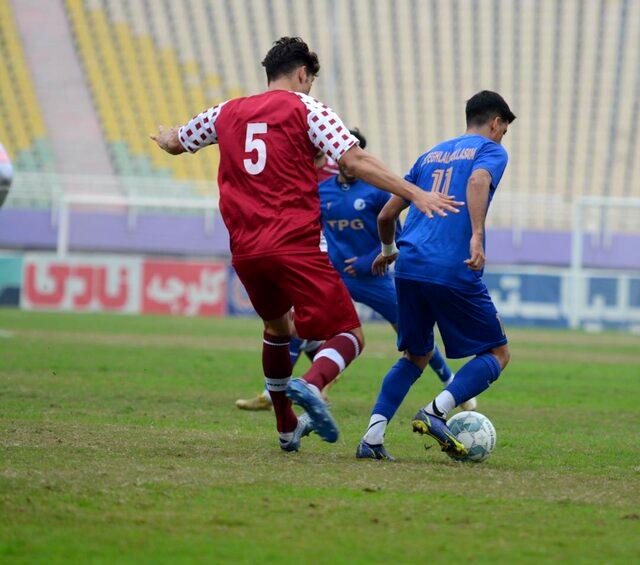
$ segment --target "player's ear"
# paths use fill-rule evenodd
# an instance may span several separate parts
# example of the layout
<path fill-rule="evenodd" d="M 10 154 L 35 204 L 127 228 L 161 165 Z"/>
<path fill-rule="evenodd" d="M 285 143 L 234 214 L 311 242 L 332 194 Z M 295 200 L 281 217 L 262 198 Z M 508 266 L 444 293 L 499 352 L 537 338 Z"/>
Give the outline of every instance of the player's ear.
<path fill-rule="evenodd" d="M 300 84 L 305 84 L 307 81 L 307 75 L 306 68 L 302 64 L 296 71 L 296 75 L 298 80 Z"/>

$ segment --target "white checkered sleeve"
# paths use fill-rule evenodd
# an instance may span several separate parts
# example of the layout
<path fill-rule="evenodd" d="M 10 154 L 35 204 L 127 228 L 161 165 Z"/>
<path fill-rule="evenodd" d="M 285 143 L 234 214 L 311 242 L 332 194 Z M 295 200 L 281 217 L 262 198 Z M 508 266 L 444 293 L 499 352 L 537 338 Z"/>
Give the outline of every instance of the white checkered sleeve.
<path fill-rule="evenodd" d="M 178 131 L 179 141 L 187 152 L 194 153 L 204 147 L 218 142 L 218 135 L 215 127 L 215 123 L 225 102 L 223 102 L 206 110 L 195 116 L 186 124 L 180 127 Z"/>
<path fill-rule="evenodd" d="M 358 144 L 358 140 L 351 134 L 338 115 L 330 108 L 310 96 L 300 93 L 296 93 L 304 104 L 308 111 L 307 120 L 309 127 L 308 134 L 312 144 L 336 162 L 352 147 Z"/>

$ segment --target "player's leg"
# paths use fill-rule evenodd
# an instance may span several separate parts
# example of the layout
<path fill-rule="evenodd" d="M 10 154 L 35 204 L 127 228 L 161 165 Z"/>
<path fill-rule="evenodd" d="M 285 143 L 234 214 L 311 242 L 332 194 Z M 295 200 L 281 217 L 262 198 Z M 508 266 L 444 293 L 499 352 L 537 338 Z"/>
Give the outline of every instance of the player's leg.
<path fill-rule="evenodd" d="M 375 404 L 372 410 L 369 425 L 358 447 L 356 454 L 357 458 L 391 459 L 383 445 L 386 428 L 414 383 L 420 376 L 427 365 L 433 346 L 433 318 L 422 298 L 419 282 L 405 279 L 396 279 L 396 289 L 398 305 L 398 349 L 404 352 L 403 356 L 393 365 L 384 378 Z"/>
<path fill-rule="evenodd" d="M 348 290 L 355 301 L 367 305 L 389 322 L 397 332 L 398 310 L 396 291 L 393 280 L 388 277 L 367 279 L 363 281 L 358 279 L 346 280 Z M 453 379 L 453 374 L 439 348 L 435 343 L 434 348 L 429 359 L 429 366 L 445 386 Z"/>
<path fill-rule="evenodd" d="M 445 419 L 451 410 L 457 406 L 463 406 L 468 400 L 476 397 L 489 387 L 499 376 L 509 362 L 510 356 L 508 345 L 504 344 L 490 349 L 478 355 L 464 365 L 456 375 L 455 379 L 437 396 L 424 409 L 429 413 Z"/>
<path fill-rule="evenodd" d="M 293 334 L 291 339 L 290 348 L 290 355 L 294 368 L 301 354 L 304 353 L 312 362 L 315 355 L 324 342 L 320 340 L 302 339 Z"/>
<path fill-rule="evenodd" d="M 453 381 L 456 375 L 451 370 L 448 365 L 437 344 L 435 344 L 429 363 L 430 368 L 437 374 L 445 388 Z M 477 399 L 473 397 L 459 405 L 461 410 L 475 410 L 477 407 Z"/>
<path fill-rule="evenodd" d="M 315 355 L 323 343 L 322 341 L 302 339 L 298 338 L 294 333 L 291 337 L 289 345 L 289 351 L 292 367 L 295 367 L 300 354 L 304 352 L 312 362 Z M 267 411 L 271 410 L 273 406 L 270 394 L 266 387 L 254 397 L 236 400 L 235 404 L 238 409 L 249 411 Z M 322 393 L 326 400 L 327 389 L 322 391 Z"/>
<path fill-rule="evenodd" d="M 298 420 L 292 408 L 292 403 L 285 393 L 291 379 L 292 367 L 289 351 L 289 344 L 293 328 L 291 317 L 288 312 L 283 316 L 274 320 L 264 321 L 265 332 L 264 330 L 262 359 L 266 388 L 269 394 L 276 416 L 277 426 L 281 448 L 286 451 L 297 451 L 302 437 L 309 434 L 311 430 L 310 420 L 306 415 Z"/>
<path fill-rule="evenodd" d="M 454 375 L 437 345 L 435 343 L 429 362 L 429 366 L 438 377 L 445 387 L 452 380 Z"/>
<path fill-rule="evenodd" d="M 292 367 L 296 367 L 295 366 L 300 354 L 304 352 L 312 362 L 314 355 L 322 345 L 323 341 L 300 339 L 295 333 L 295 329 L 293 325 L 292 311 L 290 314 L 291 322 L 291 326 L 294 332 L 291 336 L 289 347 L 289 351 Z M 235 404 L 238 409 L 250 411 L 266 411 L 271 410 L 273 406 L 270 394 L 266 387 L 255 397 L 244 399 L 238 399 Z M 326 390 L 322 393 L 326 398 Z"/>
<path fill-rule="evenodd" d="M 302 378 L 292 380 L 288 388 L 290 398 L 305 409 L 312 419 L 315 431 L 326 441 L 335 442 L 338 436 L 338 429 L 320 392 L 339 375 L 362 351 L 364 339 L 359 320 L 344 284 L 324 253 L 319 252 L 311 254 L 290 256 L 280 274 L 294 304 L 294 321 L 298 335 L 302 338 L 313 338 L 326 340 L 314 357 L 311 367 Z"/>
<path fill-rule="evenodd" d="M 292 305 L 276 281 L 269 274 L 278 269 L 273 263 L 275 258 L 235 262 L 234 267 L 249 296 L 253 306 L 264 322 L 262 362 L 266 388 L 269 393 L 275 413 L 277 429 L 280 435 L 281 448 L 288 451 L 297 450 L 301 436 L 310 431 L 307 421 L 299 422 L 293 410 L 291 401 L 285 393 L 291 377 L 292 369 L 289 353 L 289 343 L 293 328 L 292 318 L 289 312 Z"/>
<path fill-rule="evenodd" d="M 510 357 L 505 333 L 496 310 L 484 285 L 473 291 L 466 292 L 438 285 L 431 285 L 430 301 L 449 356 L 457 359 L 476 355 L 460 369 L 451 383 L 427 405 L 417 413 L 414 419 L 414 428 L 423 426 L 417 422 L 422 421 L 428 428 L 433 421 L 436 428 L 445 421 L 451 410 L 483 392 L 499 377 L 501 372 L 508 363 Z"/>

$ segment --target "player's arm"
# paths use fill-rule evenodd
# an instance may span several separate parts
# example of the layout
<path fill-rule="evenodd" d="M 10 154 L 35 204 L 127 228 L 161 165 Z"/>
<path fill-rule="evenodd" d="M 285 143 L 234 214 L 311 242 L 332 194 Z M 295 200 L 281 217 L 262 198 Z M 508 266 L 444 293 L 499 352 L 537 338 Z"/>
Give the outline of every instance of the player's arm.
<path fill-rule="evenodd" d="M 353 257 L 345 260 L 347 267 L 343 268 L 345 273 L 353 277 L 371 276 L 373 269 L 373 264 L 380 253 L 380 245 L 377 245 L 368 252 L 357 257 Z M 388 193 L 381 191 L 377 191 L 372 199 L 371 206 L 367 206 L 370 210 L 369 214 L 375 214 L 376 222 L 381 211 L 393 196 Z"/>
<path fill-rule="evenodd" d="M 393 196 L 382 209 L 377 219 L 379 236 L 382 244 L 382 250 L 372 265 L 372 272 L 377 275 L 383 275 L 387 270 L 388 266 L 396 260 L 398 252 L 395 242 L 396 230 L 397 221 L 402 211 L 408 207 L 410 203 L 406 200 L 398 196 Z"/>
<path fill-rule="evenodd" d="M 438 192 L 427 192 L 405 180 L 393 173 L 382 163 L 376 158 L 359 147 L 354 145 L 340 157 L 339 162 L 344 167 L 354 176 L 380 189 L 390 193 L 412 203 L 431 219 L 434 213 L 440 216 L 446 216 L 448 212 L 459 213 L 458 207 L 464 205 L 464 203 L 456 201 L 451 197 Z"/>
<path fill-rule="evenodd" d="M 169 154 L 176 155 L 186 152 L 186 150 L 180 142 L 178 133 L 179 127 L 177 126 L 171 127 L 166 130 L 162 126 L 158 126 L 158 134 L 152 134 L 149 136 L 151 140 L 155 141 L 159 147 Z"/>
<path fill-rule="evenodd" d="M 470 269 L 475 271 L 480 270 L 485 266 L 484 242 L 485 222 L 488 207 L 489 195 L 492 179 L 491 174 L 485 169 L 475 169 L 471 175 L 468 182 L 466 192 L 467 207 L 471 222 L 472 230 L 472 236 L 470 242 L 470 258 L 464 261 Z"/>
<path fill-rule="evenodd" d="M 173 155 L 178 155 L 185 152 L 194 153 L 204 147 L 214 144 L 218 142 L 218 137 L 216 127 L 216 120 L 225 102 L 224 102 L 206 110 L 195 116 L 188 122 L 181 126 L 175 126 L 165 130 L 163 126 L 159 126 L 157 135 L 151 134 L 150 139 L 156 142 L 158 146 L 166 152 Z"/>
<path fill-rule="evenodd" d="M 435 192 L 427 192 L 396 175 L 377 159 L 360 148 L 355 137 L 351 135 L 339 116 L 329 108 L 309 96 L 297 93 L 308 111 L 307 122 L 309 126 L 308 134 L 312 144 L 346 169 L 354 176 L 381 190 L 391 193 L 411 202 L 423 213 L 432 218 L 434 213 L 446 217 L 447 212 L 458 213 L 458 207 L 465 204 L 456 201 L 451 197 Z"/>

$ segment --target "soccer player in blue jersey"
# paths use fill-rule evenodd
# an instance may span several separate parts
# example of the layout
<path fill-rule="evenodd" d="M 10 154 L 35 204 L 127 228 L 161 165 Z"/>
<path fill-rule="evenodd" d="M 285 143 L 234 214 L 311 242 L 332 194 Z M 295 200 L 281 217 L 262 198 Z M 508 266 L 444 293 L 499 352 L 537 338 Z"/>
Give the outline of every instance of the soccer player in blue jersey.
<path fill-rule="evenodd" d="M 321 205 L 322 226 L 330 261 L 341 276 L 353 300 L 368 306 L 383 317 L 397 330 L 397 303 L 395 287 L 391 275 L 387 272 L 376 275 L 372 274 L 372 265 L 380 250 L 380 239 L 378 235 L 377 220 L 379 214 L 387 203 L 390 195 L 352 176 L 344 167 L 340 167 L 338 175 L 333 175 L 321 182 L 318 187 Z M 428 363 L 446 387 L 454 376 L 435 343 Z M 290 354 L 294 365 L 303 351 L 312 358 L 323 342 L 292 338 L 290 344 Z M 270 409 L 269 394 L 265 391 L 256 398 L 236 400 L 236 406 L 241 409 L 254 410 Z M 360 148 L 366 148 L 366 138 L 355 128 L 349 131 L 358 139 Z M 476 400 L 472 400 L 466 409 L 473 409 Z M 397 221 L 397 234 L 401 226 Z"/>
<path fill-rule="evenodd" d="M 487 210 L 507 164 L 508 155 L 500 143 L 515 115 L 501 96 L 494 92 L 482 91 L 468 100 L 466 106 L 467 131 L 464 135 L 441 143 L 420 156 L 405 178 L 428 191 L 440 191 L 466 203 L 459 213 L 448 218 L 426 218 L 411 206 L 396 249 L 395 240 L 396 220 L 409 203 L 400 198 L 391 198 L 377 219 L 383 252 L 374 261 L 373 272 L 385 272 L 389 264 L 396 261 L 395 273 L 398 302 L 398 349 L 404 353 L 384 378 L 367 430 L 357 449 L 356 458 L 392 459 L 383 444 L 386 427 L 410 389 L 428 363 L 434 344 L 433 328 L 437 323 L 448 358 L 474 357 L 458 371 L 449 385 L 413 417 L 412 431 L 432 436 L 448 454 L 461 458 L 468 452 L 448 429 L 445 418 L 452 409 L 487 389 L 498 377 L 509 361 L 510 355 L 503 326 L 482 279 L 484 265 L 485 221 Z"/>

